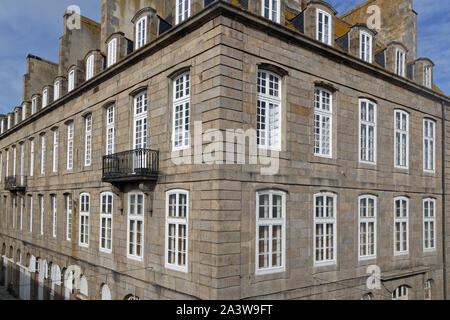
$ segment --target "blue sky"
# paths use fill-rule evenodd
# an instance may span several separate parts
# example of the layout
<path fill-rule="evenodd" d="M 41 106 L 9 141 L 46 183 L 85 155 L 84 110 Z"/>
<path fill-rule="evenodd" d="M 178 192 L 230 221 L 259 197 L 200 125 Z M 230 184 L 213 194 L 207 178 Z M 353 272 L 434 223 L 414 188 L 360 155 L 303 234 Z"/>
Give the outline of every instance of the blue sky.
<path fill-rule="evenodd" d="M 22 77 L 26 72 L 26 54 L 33 54 L 52 61 L 58 62 L 58 50 L 59 38 L 62 34 L 63 23 L 62 16 L 67 7 L 74 4 L 80 7 L 83 15 L 100 22 L 101 14 L 101 0 L 0 0 L 0 7 L 0 65 L 0 113 L 7 113 L 22 102 Z M 434 76 L 434 81 L 446 94 L 450 94 L 450 47 L 449 43 L 450 35 L 450 7 L 447 0 L 413 0 L 414 8 L 418 13 L 418 56 L 431 58 L 436 65 Z M 363 0 L 326 0 L 337 10 L 339 15 L 363 2 Z"/>

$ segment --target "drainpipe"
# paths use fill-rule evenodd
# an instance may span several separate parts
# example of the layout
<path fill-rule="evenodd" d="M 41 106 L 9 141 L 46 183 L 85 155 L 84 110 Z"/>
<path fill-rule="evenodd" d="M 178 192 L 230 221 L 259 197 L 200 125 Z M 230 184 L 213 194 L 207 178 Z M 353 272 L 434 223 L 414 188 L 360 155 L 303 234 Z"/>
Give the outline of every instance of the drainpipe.
<path fill-rule="evenodd" d="M 442 194 L 443 192 L 442 199 L 442 243 L 443 265 L 443 281 L 444 285 L 443 292 L 443 297 L 445 301 L 447 298 L 447 275 L 446 246 L 446 214 L 446 169 L 445 171 L 446 163 L 446 147 L 445 145 L 446 141 L 445 137 L 446 137 L 445 125 L 446 119 L 446 106 L 444 101 L 442 101 L 442 151 L 441 150 L 442 158 Z"/>

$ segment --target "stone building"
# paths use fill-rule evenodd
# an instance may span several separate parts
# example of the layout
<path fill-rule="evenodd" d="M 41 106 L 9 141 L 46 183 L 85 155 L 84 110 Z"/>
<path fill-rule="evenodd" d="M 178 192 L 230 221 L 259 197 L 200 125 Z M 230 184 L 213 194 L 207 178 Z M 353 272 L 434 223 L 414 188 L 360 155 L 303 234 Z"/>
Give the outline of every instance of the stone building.
<path fill-rule="evenodd" d="M 0 119 L 0 240 L 2 260 L 0 282 L 24 299 L 445 299 L 448 273 L 446 265 L 448 228 L 446 156 L 450 100 L 433 82 L 433 61 L 417 56 L 417 15 L 410 0 L 371 0 L 341 16 L 325 1 L 189 0 L 102 0 L 102 24 L 70 12 L 65 13 L 58 64 L 28 55 L 22 103 Z M 380 8 L 380 25 L 372 23 L 372 6 Z"/>

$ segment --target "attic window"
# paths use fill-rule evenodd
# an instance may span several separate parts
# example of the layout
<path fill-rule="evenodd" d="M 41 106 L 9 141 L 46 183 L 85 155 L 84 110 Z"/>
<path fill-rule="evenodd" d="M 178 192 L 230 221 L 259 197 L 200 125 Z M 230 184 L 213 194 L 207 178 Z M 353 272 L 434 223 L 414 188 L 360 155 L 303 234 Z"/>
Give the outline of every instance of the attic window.
<path fill-rule="evenodd" d="M 145 16 L 138 21 L 136 25 L 136 49 L 138 49 L 145 45 L 146 43 L 147 20 L 147 17 Z"/>
<path fill-rule="evenodd" d="M 23 104 L 22 107 L 22 120 L 23 122 L 26 118 L 27 105 L 25 104 Z"/>
<path fill-rule="evenodd" d="M 280 22 L 280 1 L 278 0 L 262 0 L 262 15 L 266 18 L 278 23 Z"/>
<path fill-rule="evenodd" d="M 36 113 L 37 107 L 37 97 L 34 97 L 32 100 L 31 114 L 32 114 Z"/>
<path fill-rule="evenodd" d="M 74 89 L 75 75 L 75 70 L 71 70 L 69 73 L 68 82 L 68 90 L 69 92 L 73 90 Z"/>
<path fill-rule="evenodd" d="M 87 58 L 86 65 L 86 81 L 90 79 L 94 76 L 94 55 L 92 54 Z"/>
<path fill-rule="evenodd" d="M 403 50 L 397 49 L 396 52 L 396 59 L 395 72 L 397 75 L 404 76 L 405 74 L 405 54 Z"/>
<path fill-rule="evenodd" d="M 56 82 L 55 80 L 54 87 L 54 99 L 55 101 L 59 99 L 60 89 L 60 82 L 58 79 Z"/>
<path fill-rule="evenodd" d="M 176 3 L 176 24 L 178 24 L 189 18 L 190 14 L 190 0 L 177 0 Z M 266 0 L 267 3 L 270 0 Z M 272 1 L 276 1 L 278 0 L 274 0 Z"/>
<path fill-rule="evenodd" d="M 431 66 L 429 65 L 425 65 L 424 68 L 424 86 L 428 88 L 431 88 L 432 86 L 431 70 Z"/>
<path fill-rule="evenodd" d="M 317 10 L 317 40 L 329 45 L 331 44 L 331 15 L 322 10 L 318 9 Z"/>
<path fill-rule="evenodd" d="M 46 89 L 43 90 L 42 99 L 42 108 L 46 107 L 48 103 L 48 90 Z"/>
<path fill-rule="evenodd" d="M 108 43 L 108 52 L 107 63 L 107 67 L 109 67 L 114 64 L 116 63 L 117 57 L 117 39 L 115 38 Z"/>
<path fill-rule="evenodd" d="M 371 63 L 372 61 L 372 36 L 367 33 L 368 32 L 361 31 L 360 36 L 360 58 L 364 61 Z"/>

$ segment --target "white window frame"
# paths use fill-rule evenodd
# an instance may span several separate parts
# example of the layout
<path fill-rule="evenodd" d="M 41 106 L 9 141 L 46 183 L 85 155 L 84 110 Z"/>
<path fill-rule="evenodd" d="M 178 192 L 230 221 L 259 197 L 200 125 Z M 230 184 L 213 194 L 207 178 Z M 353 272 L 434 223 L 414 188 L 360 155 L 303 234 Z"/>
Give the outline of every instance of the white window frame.
<path fill-rule="evenodd" d="M 99 249 L 101 252 L 110 253 L 112 252 L 113 230 L 113 222 L 114 202 L 114 198 L 113 193 L 109 192 L 104 192 L 100 194 L 100 224 L 99 239 L 100 237 L 99 245 Z M 109 204 L 109 196 L 111 201 Z M 105 231 L 103 234 L 103 229 Z"/>
<path fill-rule="evenodd" d="M 115 105 L 113 104 L 107 108 L 106 113 L 106 155 L 109 155 L 114 154 L 115 146 L 114 148 L 115 142 Z"/>
<path fill-rule="evenodd" d="M 423 82 L 425 87 L 430 88 L 432 88 L 432 69 L 431 65 L 425 63 L 423 73 L 424 77 Z"/>
<path fill-rule="evenodd" d="M 3 154 L 4 153 L 0 152 L 0 182 L 2 182 L 3 178 L 2 180 L 3 170 Z"/>
<path fill-rule="evenodd" d="M 68 78 L 68 92 L 72 91 L 73 89 L 74 91 L 75 85 L 75 70 L 71 70 L 69 73 Z"/>
<path fill-rule="evenodd" d="M 328 158 L 332 158 L 333 152 L 333 96 L 330 91 L 320 87 L 316 87 L 314 93 L 314 146 L 314 155 L 320 157 Z M 329 119 L 329 129 L 328 127 L 329 135 L 328 139 L 329 141 L 328 154 L 326 151 L 326 146 L 324 146 L 324 139 L 326 139 L 326 135 L 324 131 L 323 123 L 324 119 Z M 329 105 L 323 102 L 324 95 L 329 95 Z M 319 124 L 319 127 L 316 125 Z"/>
<path fill-rule="evenodd" d="M 44 195 L 39 195 L 40 209 L 40 235 L 43 235 L 44 233 L 44 209 L 45 211 L 44 204 Z"/>
<path fill-rule="evenodd" d="M 53 166 L 52 164 L 53 169 L 53 173 L 59 172 L 58 171 L 58 164 L 59 140 L 59 129 L 57 128 L 56 127 L 53 131 L 53 162 L 52 160 Z"/>
<path fill-rule="evenodd" d="M 31 195 L 29 195 L 29 227 L 29 232 L 32 233 L 33 231 L 33 196 Z"/>
<path fill-rule="evenodd" d="M 14 146 L 12 147 L 13 151 L 13 171 L 12 176 L 16 176 L 16 171 L 17 157 L 17 153 L 16 146 Z"/>
<path fill-rule="evenodd" d="M 373 164 L 372 165 L 377 163 L 377 104 L 369 99 L 359 99 L 359 153 L 359 163 Z M 372 161 L 370 158 L 371 147 L 370 142 L 370 138 L 369 133 L 371 127 L 373 130 L 373 148 L 372 153 L 373 157 Z M 370 119 L 370 106 L 374 107 L 373 108 L 373 120 Z M 364 158 L 363 151 L 363 141 L 366 147 L 365 156 Z M 362 133 L 364 128 L 366 128 L 366 134 L 364 140 Z M 364 118 L 363 107 L 364 103 L 366 108 L 365 119 Z"/>
<path fill-rule="evenodd" d="M 317 40 L 328 45 L 331 45 L 331 37 L 332 33 L 331 32 L 332 18 L 330 14 L 320 9 L 315 9 L 317 10 L 316 17 L 316 40 Z M 323 22 L 322 23 L 323 27 L 327 27 L 327 30 L 322 30 L 322 35 L 319 30 L 320 20 L 320 16 L 322 15 Z M 326 17 L 328 17 L 328 25 L 326 25 L 324 19 Z"/>
<path fill-rule="evenodd" d="M 259 69 L 257 77 L 257 140 L 258 148 L 270 150 L 281 151 L 282 129 L 282 78 L 278 75 L 272 72 L 263 69 Z"/>
<path fill-rule="evenodd" d="M 90 54 L 86 60 L 86 81 L 87 81 L 94 77 L 94 54 Z"/>
<path fill-rule="evenodd" d="M 175 189 L 166 192 L 166 212 L 165 235 L 165 268 L 177 271 L 186 273 L 188 272 L 189 254 L 189 191 L 182 189 Z M 185 236 L 186 240 L 185 247 L 185 265 L 180 265 L 178 260 L 179 252 L 179 230 L 180 226 L 185 226 Z M 169 263 L 169 231 L 170 225 L 175 225 L 175 240 L 174 238 L 175 246 L 174 245 L 175 250 L 174 255 L 175 259 L 175 263 Z M 180 216 L 180 195 L 184 195 L 186 198 L 186 216 L 184 217 Z M 175 216 L 169 216 L 170 207 L 169 201 L 171 195 L 175 195 L 176 202 L 175 203 Z"/>
<path fill-rule="evenodd" d="M 395 63 L 395 73 L 400 76 L 405 76 L 405 57 L 406 55 L 404 51 L 400 49 L 397 48 L 396 50 Z"/>
<path fill-rule="evenodd" d="M 337 263 L 337 199 L 337 195 L 333 193 L 326 192 L 315 193 L 313 199 L 313 213 L 314 221 L 313 240 L 314 246 L 313 250 L 314 260 L 314 266 L 320 266 L 333 265 Z M 317 248 L 316 242 L 317 232 L 316 230 L 318 225 L 324 226 L 323 230 L 325 235 L 326 229 L 327 224 L 333 224 L 333 258 L 325 259 L 326 250 L 325 246 L 321 248 Z M 325 213 L 326 203 L 326 199 L 329 197 L 333 199 L 333 217 L 316 217 L 316 198 L 323 197 L 324 199 L 322 203 L 324 208 L 324 215 Z M 320 260 L 317 259 L 316 251 L 321 249 L 324 259 Z"/>
<path fill-rule="evenodd" d="M 35 147 L 34 139 L 32 140 L 30 140 L 30 171 L 29 173 L 32 178 L 34 175 L 34 169 Z"/>
<path fill-rule="evenodd" d="M 186 72 L 179 76 L 173 80 L 173 106 L 172 113 L 173 117 L 172 124 L 172 150 L 175 151 L 190 148 L 190 91 L 191 93 L 190 85 L 191 83 L 190 72 Z"/>
<path fill-rule="evenodd" d="M 15 110 L 14 113 L 14 125 L 17 125 L 19 120 L 19 114 L 18 110 Z"/>
<path fill-rule="evenodd" d="M 190 1 L 192 0 L 176 0 L 176 9 L 175 7 L 176 15 L 176 24 L 178 24 L 186 20 L 190 17 Z M 186 15 L 187 12 L 187 17 Z"/>
<path fill-rule="evenodd" d="M 24 201 L 24 197 L 20 197 L 20 210 L 19 227 L 20 231 L 22 231 L 23 227 L 23 217 Z"/>
<path fill-rule="evenodd" d="M 41 175 L 44 175 L 45 173 L 45 161 L 46 143 L 46 137 L 44 133 L 42 136 L 41 134 Z"/>
<path fill-rule="evenodd" d="M 396 168 L 405 169 L 409 169 L 409 114 L 402 110 L 396 109 L 394 112 L 394 167 Z M 406 135 L 406 148 L 404 152 L 402 150 L 402 137 Z M 400 136 L 400 154 L 398 154 L 397 139 L 397 134 L 401 135 Z M 400 117 L 400 128 L 397 128 L 397 113 Z M 405 126 L 406 130 L 402 127 L 403 121 L 406 121 Z M 405 165 L 402 164 L 402 159 L 405 158 Z M 397 157 L 401 163 L 399 165 L 397 162 Z M 406 116 L 404 120 L 403 116 Z M 407 154 L 402 154 L 405 152 Z"/>
<path fill-rule="evenodd" d="M 56 195 L 52 194 L 54 195 L 50 195 L 51 201 L 52 219 L 52 232 L 53 238 L 56 238 L 57 236 L 57 200 Z"/>
<path fill-rule="evenodd" d="M 23 122 L 26 118 L 27 103 L 26 105 L 25 102 L 22 106 L 22 120 Z"/>
<path fill-rule="evenodd" d="M 134 99 L 134 111 L 133 134 L 133 149 L 141 149 L 139 148 L 145 149 L 147 148 L 148 130 L 148 121 L 147 117 L 148 105 L 148 97 L 146 91 L 142 91 L 142 92 L 136 95 Z M 142 129 L 141 134 L 142 132 L 141 140 L 137 142 L 137 135 L 136 137 L 138 126 L 136 125 L 138 121 L 142 121 Z M 139 112 L 139 108 L 141 111 Z"/>
<path fill-rule="evenodd" d="M 424 198 L 423 201 L 423 249 L 425 252 L 434 251 L 436 250 L 436 199 L 432 198 Z M 432 244 L 429 243 L 432 242 Z"/>
<path fill-rule="evenodd" d="M 358 199 L 358 258 L 360 261 L 364 260 L 375 259 L 377 256 L 377 197 L 372 195 L 361 195 Z M 369 253 L 370 249 L 369 250 L 370 243 L 369 236 L 368 232 L 370 223 L 373 225 L 373 253 Z M 370 201 L 373 201 L 373 216 L 370 216 L 369 213 L 370 209 L 369 204 Z M 365 227 L 365 238 L 362 243 L 362 225 L 366 226 Z M 363 255 L 361 252 L 362 246 L 366 246 L 366 254 Z M 365 202 L 365 208 L 361 205 L 364 200 Z"/>
<path fill-rule="evenodd" d="M 7 149 L 6 152 L 6 160 L 5 173 L 5 177 L 8 177 L 9 175 L 9 149 Z"/>
<path fill-rule="evenodd" d="M 360 58 L 364 61 L 369 62 L 367 63 L 372 63 L 372 36 L 368 33 L 364 31 L 360 31 Z"/>
<path fill-rule="evenodd" d="M 435 151 L 436 143 L 435 139 L 436 135 L 436 123 L 434 120 L 425 118 L 423 121 L 423 171 L 430 173 L 435 173 Z"/>
<path fill-rule="evenodd" d="M 42 109 L 46 107 L 48 104 L 48 90 L 47 88 L 43 90 L 42 97 Z"/>
<path fill-rule="evenodd" d="M 65 206 L 66 212 L 66 239 L 67 241 L 71 241 L 72 239 L 72 220 L 73 222 L 72 215 L 72 208 L 73 204 L 72 199 L 72 195 L 70 194 L 66 194 L 65 197 L 65 202 L 66 208 Z"/>
<path fill-rule="evenodd" d="M 33 97 L 32 100 L 31 109 L 31 113 L 32 115 L 36 113 L 37 109 L 37 97 Z"/>
<path fill-rule="evenodd" d="M 85 117 L 85 166 L 91 166 L 92 160 L 92 133 L 93 121 L 92 114 L 90 114 Z"/>
<path fill-rule="evenodd" d="M 60 97 L 60 80 L 56 80 L 58 81 L 55 81 L 54 86 L 54 101 L 58 100 Z"/>
<path fill-rule="evenodd" d="M 406 285 L 402 285 L 398 287 L 392 292 L 392 300 L 408 300 L 408 293 L 409 289 Z"/>
<path fill-rule="evenodd" d="M 25 158 L 24 149 L 24 143 L 21 143 L 20 146 L 20 180 L 21 185 L 23 185 L 24 181 L 24 156 Z"/>
<path fill-rule="evenodd" d="M 136 35 L 136 50 L 142 47 L 146 44 L 147 32 L 147 16 L 145 16 L 138 20 L 136 24 L 136 31 L 135 29 Z"/>
<path fill-rule="evenodd" d="M 73 168 L 73 163 L 74 151 L 73 153 L 74 147 L 74 123 L 73 121 L 67 125 L 67 156 L 66 154 L 67 160 L 67 170 L 72 170 Z"/>
<path fill-rule="evenodd" d="M 275 22 L 279 23 L 280 21 L 280 0 L 269 0 L 269 7 L 266 7 L 265 3 L 267 2 L 265 0 L 261 0 L 261 10 L 262 8 L 261 15 L 264 17 Z M 275 9 L 274 6 L 274 1 L 275 3 Z"/>
<path fill-rule="evenodd" d="M 143 261 L 144 257 L 144 249 L 145 241 L 144 243 L 145 229 L 145 195 L 141 192 L 137 191 L 133 191 L 128 194 L 127 219 L 127 245 L 126 249 L 127 253 L 127 258 L 138 261 Z M 138 245 L 137 240 L 138 222 L 142 223 L 141 224 L 140 237 L 140 255 L 136 254 Z M 141 206 L 142 213 L 138 213 L 138 199 L 140 195 L 142 198 L 142 208 Z M 131 222 L 132 220 L 135 227 L 133 229 L 133 239 L 130 240 Z M 135 199 L 133 203 L 133 210 L 131 210 L 131 199 L 133 195 Z M 132 253 L 130 253 L 130 249 L 131 241 L 133 241 Z"/>
<path fill-rule="evenodd" d="M 282 272 L 286 272 L 286 193 L 281 191 L 273 190 L 264 190 L 256 193 L 256 217 L 255 240 L 255 274 L 258 275 Z M 259 268 L 259 257 L 260 253 L 259 249 L 260 235 L 259 231 L 260 227 L 268 227 L 267 242 L 268 246 L 267 250 L 268 256 L 268 267 L 264 268 Z M 280 266 L 273 266 L 273 240 L 274 242 L 273 233 L 273 226 L 281 226 L 281 249 Z M 273 212 L 273 196 L 281 196 L 281 217 L 275 218 L 271 217 Z M 260 198 L 263 196 L 268 196 L 269 203 L 267 208 L 269 216 L 268 218 L 264 218 L 260 217 L 260 211 L 261 207 Z"/>
<path fill-rule="evenodd" d="M 394 224 L 393 228 L 394 232 L 393 237 L 394 252 L 394 256 L 405 255 L 409 254 L 409 199 L 403 196 L 399 196 L 394 198 Z M 397 201 L 400 201 L 400 214 L 402 213 L 404 206 L 404 201 L 406 204 L 406 217 L 403 216 L 397 217 Z M 397 242 L 396 237 L 398 231 L 400 238 L 399 236 L 400 249 L 397 251 L 396 246 Z M 404 240 L 406 243 L 406 248 L 401 247 Z M 400 225 L 400 229 L 397 231 L 397 223 L 401 224 Z M 403 237 L 406 229 L 406 239 Z"/>
<path fill-rule="evenodd" d="M 91 207 L 90 194 L 88 193 L 80 193 L 79 217 L 80 215 L 79 222 L 79 246 L 87 248 L 89 247 L 90 235 L 89 233 L 90 229 L 90 211 Z M 84 201 L 83 199 L 84 196 Z"/>
<path fill-rule="evenodd" d="M 117 61 L 117 38 L 113 38 L 115 39 L 111 39 L 108 43 L 108 50 L 107 67 L 109 67 L 116 63 Z"/>

